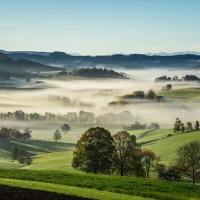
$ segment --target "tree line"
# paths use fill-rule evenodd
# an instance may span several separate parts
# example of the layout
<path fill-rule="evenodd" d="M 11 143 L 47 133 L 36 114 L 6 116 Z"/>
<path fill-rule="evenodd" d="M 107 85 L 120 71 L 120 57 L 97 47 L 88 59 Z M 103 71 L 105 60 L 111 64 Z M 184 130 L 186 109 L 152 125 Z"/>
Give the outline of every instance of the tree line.
<path fill-rule="evenodd" d="M 175 75 L 176 76 L 170 77 L 165 76 L 157 77 L 155 80 L 155 82 L 170 81 L 199 81 L 200 79 L 200 78 L 195 75 L 186 75 L 180 78 L 179 77 Z"/>
<path fill-rule="evenodd" d="M 128 111 L 124 111 L 117 114 L 112 112 L 108 113 L 102 114 L 95 116 L 95 114 L 91 112 L 87 112 L 82 110 L 77 113 L 78 112 L 68 112 L 65 114 L 57 114 L 49 112 L 47 112 L 43 115 L 38 113 L 26 113 L 21 110 L 17 110 L 14 112 L 0 113 L 0 120 L 21 121 L 62 121 L 68 124 L 124 124 L 129 123 L 136 120 L 139 121 L 143 118 L 139 115 L 138 114 L 134 115 L 130 112 Z"/>
<path fill-rule="evenodd" d="M 173 131 L 175 132 L 173 133 L 177 133 L 182 132 L 180 133 L 189 132 L 195 130 L 199 130 L 199 121 L 196 121 L 194 125 L 194 129 L 192 123 L 188 121 L 185 125 L 179 118 L 176 118 L 174 125 Z"/>
<path fill-rule="evenodd" d="M 113 101 L 108 103 L 108 106 L 117 106 L 129 104 L 145 103 L 154 102 L 159 102 L 164 101 L 164 97 L 162 96 L 156 95 L 156 93 L 151 89 L 146 93 L 143 91 L 139 90 L 134 92 L 130 94 L 126 94 L 118 97 L 117 101 Z"/>
<path fill-rule="evenodd" d="M 94 67 L 95 68 L 76 68 L 74 69 L 70 72 L 66 72 L 65 70 L 61 72 L 59 72 L 56 76 L 56 77 L 63 76 L 78 76 L 82 77 L 97 78 L 118 78 L 129 79 L 122 73 L 120 73 L 115 71 L 111 69 L 102 68 L 98 68 Z"/>

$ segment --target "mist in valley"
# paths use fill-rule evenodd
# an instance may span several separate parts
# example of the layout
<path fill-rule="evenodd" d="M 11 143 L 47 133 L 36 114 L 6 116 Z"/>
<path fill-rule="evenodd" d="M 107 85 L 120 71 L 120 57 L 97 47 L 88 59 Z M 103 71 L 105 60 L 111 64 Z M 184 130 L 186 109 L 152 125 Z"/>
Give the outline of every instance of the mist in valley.
<path fill-rule="evenodd" d="M 168 127 L 172 129 L 175 118 L 178 117 L 185 121 L 194 121 L 198 120 L 198 116 L 199 108 L 191 101 L 185 101 L 181 102 L 175 101 L 171 102 L 151 103 L 146 102 L 128 105 L 122 106 L 124 105 L 113 107 L 108 105 L 108 103 L 116 100 L 119 96 L 132 93 L 135 91 L 141 90 L 146 93 L 151 89 L 158 93 L 168 83 L 172 84 L 173 89 L 193 87 L 198 88 L 200 83 L 194 82 L 186 82 L 182 81 L 174 82 L 154 82 L 155 78 L 166 75 L 171 77 L 176 76 L 180 77 L 187 75 L 194 74 L 193 71 L 160 69 L 151 69 L 147 70 L 121 70 L 119 71 L 129 75 L 131 79 L 78 79 L 61 81 L 57 80 L 40 80 L 45 82 L 41 86 L 42 89 L 33 89 L 35 80 L 31 80 L 28 84 L 24 81 L 18 81 L 21 87 L 32 88 L 32 89 L 20 90 L 0 90 L 0 106 L 1 112 L 14 112 L 17 110 L 21 110 L 27 113 L 38 113 L 43 115 L 47 112 L 58 114 L 65 114 L 69 112 L 78 112 L 81 110 L 94 113 L 96 116 L 111 112 L 117 114 L 124 111 L 129 111 L 134 116 L 139 116 L 140 123 L 148 123 L 155 122 L 159 123 L 161 127 Z M 195 75 L 199 76 L 200 72 L 195 73 Z"/>

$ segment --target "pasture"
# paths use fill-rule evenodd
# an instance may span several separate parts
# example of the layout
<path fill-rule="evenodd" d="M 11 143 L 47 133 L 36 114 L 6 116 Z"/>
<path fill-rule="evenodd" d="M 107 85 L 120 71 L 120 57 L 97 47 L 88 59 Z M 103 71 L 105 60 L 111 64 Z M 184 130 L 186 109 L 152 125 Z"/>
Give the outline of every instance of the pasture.
<path fill-rule="evenodd" d="M 62 193 L 65 191 L 74 193 L 75 195 L 79 194 L 87 193 L 86 189 L 90 189 L 88 192 L 91 194 L 93 190 L 93 198 L 102 199 L 98 198 L 98 194 L 106 192 L 112 197 L 112 192 L 115 196 L 117 194 L 122 195 L 122 200 L 123 195 L 131 195 L 134 199 L 134 196 L 138 196 L 146 198 L 158 199 L 173 200 L 178 200 L 199 199 L 200 193 L 200 185 L 192 185 L 185 183 L 170 182 L 166 181 L 149 179 L 145 179 L 130 177 L 125 177 L 102 175 L 96 175 L 80 173 L 81 174 L 76 173 L 42 170 L 43 171 L 29 170 L 0 170 L 0 183 L 9 184 L 13 184 L 21 186 L 26 187 L 31 187 L 39 189 L 43 186 L 45 187 L 42 189 L 50 189 Z M 83 193 L 77 193 L 79 188 Z M 125 200 L 129 196 L 124 196 Z M 23 186 L 23 181 L 26 181 Z M 40 183 L 36 186 L 38 181 Z M 56 187 L 56 185 L 61 187 Z"/>

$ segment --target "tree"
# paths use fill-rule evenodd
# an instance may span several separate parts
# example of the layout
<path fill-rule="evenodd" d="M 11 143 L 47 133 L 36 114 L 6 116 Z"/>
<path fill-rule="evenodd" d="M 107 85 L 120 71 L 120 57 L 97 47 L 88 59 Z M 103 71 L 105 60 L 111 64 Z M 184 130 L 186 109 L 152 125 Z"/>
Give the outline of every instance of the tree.
<path fill-rule="evenodd" d="M 154 100 L 156 96 L 155 92 L 151 89 L 150 89 L 147 94 L 146 97 L 146 99 L 150 100 Z"/>
<path fill-rule="evenodd" d="M 31 138 L 31 134 L 32 130 L 31 130 L 27 127 L 26 127 L 23 132 L 22 135 L 22 136 L 24 139 Z"/>
<path fill-rule="evenodd" d="M 121 176 L 123 176 L 129 174 L 133 174 L 137 176 L 138 174 L 138 176 L 143 173 L 140 172 L 143 171 L 141 163 L 141 153 L 140 149 L 136 143 L 136 138 L 134 135 L 130 135 L 127 131 L 120 131 L 113 135 L 114 142 L 117 152 L 117 159 L 116 166 L 117 170 Z"/>
<path fill-rule="evenodd" d="M 182 122 L 181 124 L 181 120 L 178 119 L 180 118 L 176 118 L 176 122 L 175 120 L 173 131 L 174 129 L 174 133 L 178 133 L 182 127 L 181 126 Z"/>
<path fill-rule="evenodd" d="M 196 121 L 195 124 L 195 130 L 199 130 L 199 121 Z"/>
<path fill-rule="evenodd" d="M 64 124 L 60 127 L 62 131 L 67 132 L 71 130 L 70 126 L 68 124 Z"/>
<path fill-rule="evenodd" d="M 156 169 L 156 165 L 157 167 L 159 160 L 160 162 L 160 157 L 157 157 L 155 153 L 154 154 L 153 150 L 149 149 L 143 149 L 142 156 L 142 162 L 145 168 L 146 176 L 148 178 L 150 177 L 149 174 L 152 167 Z"/>
<path fill-rule="evenodd" d="M 171 84 L 167 84 L 165 88 L 166 88 L 167 92 L 168 91 L 172 89 L 172 85 Z"/>
<path fill-rule="evenodd" d="M 59 141 L 62 137 L 61 132 L 57 129 L 54 133 L 53 137 L 55 141 L 56 143 L 58 139 Z"/>
<path fill-rule="evenodd" d="M 130 148 L 130 134 L 128 132 L 124 131 L 119 131 L 121 132 L 118 132 L 114 135 L 113 135 L 115 147 L 116 147 L 117 153 L 118 162 L 120 175 L 123 176 L 125 173 L 126 167 L 125 165 L 126 159 L 128 156 L 128 148 Z M 137 140 L 132 140 L 134 146 L 136 142 L 136 141 Z"/>
<path fill-rule="evenodd" d="M 188 177 L 192 179 L 193 184 L 195 184 L 198 179 L 199 181 L 200 177 L 200 142 L 196 140 L 194 140 L 180 147 L 176 150 L 177 156 L 177 158 L 175 162 L 179 170 Z"/>
<path fill-rule="evenodd" d="M 96 174 L 100 173 L 107 174 L 111 173 L 112 168 L 116 151 L 114 146 L 113 143 L 113 139 L 109 131 L 105 129 L 100 127 L 95 127 L 97 128 L 91 128 L 85 131 L 85 132 L 77 142 L 75 151 L 73 153 L 72 167 L 78 170 L 83 171 L 88 173 L 92 173 Z"/>
<path fill-rule="evenodd" d="M 154 123 L 152 122 L 149 127 L 151 129 L 153 129 L 158 130 L 160 127 L 158 123 Z"/>
<path fill-rule="evenodd" d="M 193 131 L 192 123 L 191 122 L 187 122 L 186 127 L 187 132 Z"/>

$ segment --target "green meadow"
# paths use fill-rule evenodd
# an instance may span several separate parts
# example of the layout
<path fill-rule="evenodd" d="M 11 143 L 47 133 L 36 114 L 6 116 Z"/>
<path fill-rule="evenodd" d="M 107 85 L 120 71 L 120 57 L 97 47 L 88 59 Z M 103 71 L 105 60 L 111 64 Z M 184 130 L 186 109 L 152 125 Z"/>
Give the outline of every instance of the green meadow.
<path fill-rule="evenodd" d="M 12 185 L 14 184 L 23 187 L 31 187 L 39 189 L 43 186 L 45 190 L 49 188 L 55 191 L 60 193 L 67 192 L 73 192 L 73 194 L 81 196 L 86 194 L 89 192 L 93 193 L 93 197 L 94 199 L 94 195 L 98 199 L 106 199 L 104 198 L 98 198 L 98 195 L 105 192 L 109 192 L 106 194 L 111 196 L 107 199 L 114 199 L 116 194 L 121 195 L 121 199 L 125 199 L 131 196 L 134 200 L 134 196 L 145 197 L 143 198 L 159 199 L 174 200 L 199 199 L 200 193 L 200 185 L 192 185 L 187 183 L 183 183 L 171 182 L 159 180 L 130 177 L 124 177 L 105 175 L 97 175 L 89 174 L 47 170 L 8 170 L 2 169 L 0 172 L 0 181 L 4 184 Z M 78 191 L 78 187 L 84 193 L 75 193 Z M 124 197 L 123 195 L 129 195 Z M 92 196 L 87 196 L 91 198 Z"/>
<path fill-rule="evenodd" d="M 198 98 L 199 100 L 200 96 L 200 88 L 182 88 L 178 89 L 173 89 L 169 91 L 162 91 L 157 94 L 162 95 L 168 97 L 168 96 L 171 97 L 176 97 L 191 98 Z"/>

